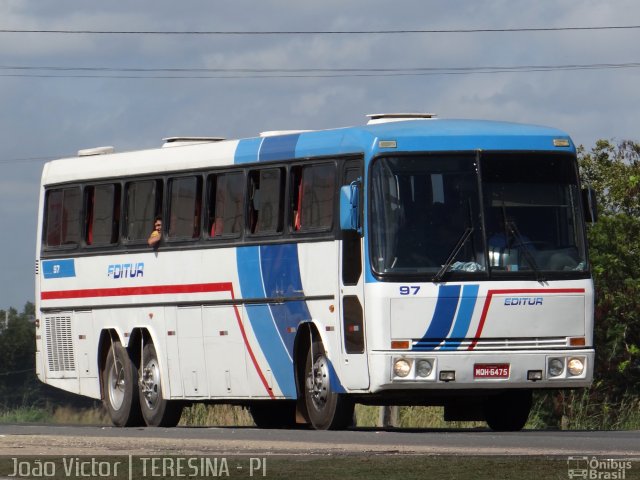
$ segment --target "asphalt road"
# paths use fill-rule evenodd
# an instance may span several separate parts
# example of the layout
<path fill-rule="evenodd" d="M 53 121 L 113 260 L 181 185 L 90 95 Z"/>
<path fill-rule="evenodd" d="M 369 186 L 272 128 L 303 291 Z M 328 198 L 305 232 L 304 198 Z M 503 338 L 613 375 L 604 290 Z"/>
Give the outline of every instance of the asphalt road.
<path fill-rule="evenodd" d="M 354 454 L 423 454 L 446 455 L 558 455 L 562 456 L 582 455 L 630 456 L 640 460 L 640 431 L 525 431 L 514 433 L 498 433 L 487 430 L 400 430 L 358 429 L 335 432 L 304 430 L 263 430 L 255 428 L 121 428 L 97 426 L 22 425 L 0 425 L 0 455 L 145 455 L 172 454 L 211 455 L 232 454 L 236 455 L 273 454 L 299 455 Z"/>

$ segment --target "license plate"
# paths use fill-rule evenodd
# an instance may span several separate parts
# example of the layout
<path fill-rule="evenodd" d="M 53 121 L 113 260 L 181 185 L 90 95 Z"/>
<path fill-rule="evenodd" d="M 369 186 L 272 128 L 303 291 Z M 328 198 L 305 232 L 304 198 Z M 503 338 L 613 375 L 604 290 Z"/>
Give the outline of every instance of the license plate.
<path fill-rule="evenodd" d="M 509 378 L 510 368 L 510 364 L 474 364 L 474 378 Z"/>

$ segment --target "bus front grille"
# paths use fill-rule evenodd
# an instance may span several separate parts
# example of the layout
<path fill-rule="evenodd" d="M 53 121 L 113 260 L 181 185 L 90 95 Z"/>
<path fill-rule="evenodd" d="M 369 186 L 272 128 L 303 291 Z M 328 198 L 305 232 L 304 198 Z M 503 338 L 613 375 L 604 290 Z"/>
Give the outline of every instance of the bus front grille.
<path fill-rule="evenodd" d="M 542 338 L 482 338 L 478 339 L 466 338 L 457 339 L 453 338 L 441 339 L 426 339 L 414 340 L 412 350 L 468 350 L 471 346 L 473 350 L 532 350 L 549 349 L 566 348 L 569 344 L 567 337 L 546 337 Z"/>

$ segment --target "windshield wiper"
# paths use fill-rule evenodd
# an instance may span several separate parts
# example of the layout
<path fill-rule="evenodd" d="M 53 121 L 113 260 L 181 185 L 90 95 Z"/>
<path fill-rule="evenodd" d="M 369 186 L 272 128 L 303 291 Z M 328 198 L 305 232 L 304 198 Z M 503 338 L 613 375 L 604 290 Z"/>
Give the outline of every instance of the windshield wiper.
<path fill-rule="evenodd" d="M 432 282 L 439 282 L 451 266 L 459 252 L 473 232 L 473 227 L 467 227 L 459 239 L 456 245 L 451 252 L 442 268 L 436 273 L 432 279 Z"/>
<path fill-rule="evenodd" d="M 516 225 L 514 221 L 509 221 L 505 223 L 505 227 L 508 231 L 518 242 L 522 252 L 525 258 L 531 267 L 534 271 L 536 275 L 536 280 L 541 283 L 545 282 L 546 280 L 536 261 L 534 257 L 531 253 L 527 245 L 527 242 L 522 235 Z"/>

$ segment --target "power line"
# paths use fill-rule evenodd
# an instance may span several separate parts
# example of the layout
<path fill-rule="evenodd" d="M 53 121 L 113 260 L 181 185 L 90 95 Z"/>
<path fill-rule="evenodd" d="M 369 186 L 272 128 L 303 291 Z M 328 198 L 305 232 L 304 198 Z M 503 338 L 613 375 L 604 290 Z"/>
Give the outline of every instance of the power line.
<path fill-rule="evenodd" d="M 182 73 L 186 72 L 197 73 L 337 73 L 386 73 L 409 72 L 447 72 L 452 71 L 473 72 L 481 70 L 494 71 L 505 71 L 538 69 L 553 70 L 564 69 L 607 68 L 624 68 L 640 66 L 640 62 L 628 62 L 624 63 L 603 63 L 581 64 L 501 66 L 440 67 L 387 67 L 359 68 L 355 67 L 311 68 L 306 67 L 294 68 L 219 68 L 185 67 L 104 67 L 100 66 L 86 67 L 70 67 L 45 65 L 41 66 L 7 65 L 0 65 L 0 70 L 50 71 L 111 72 L 127 72 L 142 73 L 173 72 Z"/>
<path fill-rule="evenodd" d="M 442 67 L 384 68 L 180 68 L 176 67 L 168 68 L 87 67 L 27 66 L 0 65 L 0 71 L 37 72 L 54 72 L 52 73 L 0 73 L 0 77 L 55 78 L 142 79 L 224 79 L 311 78 L 362 77 L 390 77 L 413 76 L 456 75 L 546 72 L 589 70 L 627 69 L 640 67 L 640 62 L 628 62 L 624 63 L 603 63 L 581 64 L 501 66 Z M 162 72 L 167 75 L 154 75 Z M 73 74 L 64 72 L 78 72 Z"/>
<path fill-rule="evenodd" d="M 137 35 L 197 35 L 220 36 L 265 36 L 288 35 L 387 35 L 410 34 L 445 34 L 531 32 L 580 31 L 615 30 L 625 30 L 640 29 L 640 25 L 626 25 L 622 26 L 585 26 L 563 27 L 532 27 L 510 28 L 485 28 L 463 29 L 400 29 L 378 30 L 298 30 L 266 31 L 219 31 L 215 30 L 209 31 L 193 31 L 189 30 L 175 31 L 145 30 L 117 30 L 55 29 L 0 29 L 0 33 L 19 34 L 62 34 Z"/>
<path fill-rule="evenodd" d="M 35 157 L 22 158 L 0 159 L 0 164 L 20 163 L 25 162 L 33 162 L 38 161 L 40 162 L 45 161 L 49 161 L 70 156 L 71 155 L 61 155 L 57 156 Z"/>

